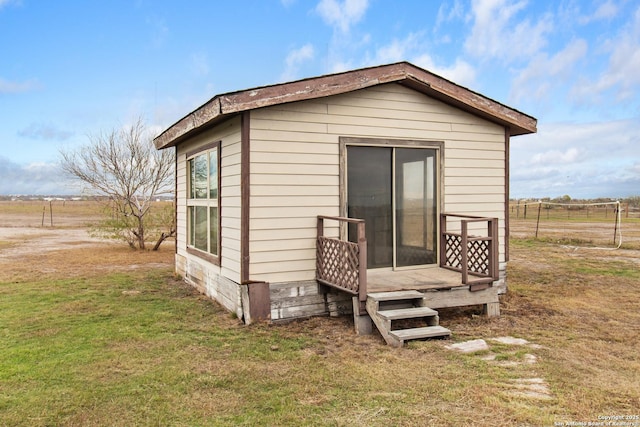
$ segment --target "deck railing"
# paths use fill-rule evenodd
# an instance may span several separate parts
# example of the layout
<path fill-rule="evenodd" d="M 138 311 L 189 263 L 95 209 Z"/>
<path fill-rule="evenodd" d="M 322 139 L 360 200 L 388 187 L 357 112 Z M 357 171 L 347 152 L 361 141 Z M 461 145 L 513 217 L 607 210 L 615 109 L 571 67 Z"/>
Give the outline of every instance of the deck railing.
<path fill-rule="evenodd" d="M 358 296 L 360 303 L 366 302 L 367 294 L 367 244 L 365 234 L 365 222 L 361 219 L 327 216 L 317 216 L 317 245 L 316 268 L 316 278 L 319 283 L 339 289 Z M 351 242 L 337 238 L 325 237 L 324 232 L 324 220 L 338 221 L 340 223 L 349 223 L 356 224 L 357 230 L 357 243 Z"/>
<path fill-rule="evenodd" d="M 453 214 L 441 214 L 440 219 L 441 240 L 440 245 L 440 267 L 460 272 L 462 273 L 462 284 L 477 287 L 487 286 L 499 278 L 498 259 L 498 218 L 492 218 Z M 486 222 L 487 226 L 486 236 L 477 236 L 469 235 L 469 223 Z M 458 219 L 460 233 L 447 231 L 447 223 L 453 219 Z M 470 280 L 470 275 L 476 278 Z"/>

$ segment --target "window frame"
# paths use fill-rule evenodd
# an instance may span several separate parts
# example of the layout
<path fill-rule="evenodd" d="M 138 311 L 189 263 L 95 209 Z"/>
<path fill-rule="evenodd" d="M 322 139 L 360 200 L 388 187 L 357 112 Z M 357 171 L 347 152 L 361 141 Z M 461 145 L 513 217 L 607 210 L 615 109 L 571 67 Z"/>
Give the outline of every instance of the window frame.
<path fill-rule="evenodd" d="M 216 141 L 204 145 L 185 154 L 186 176 L 186 201 L 185 205 L 186 227 L 186 251 L 190 254 L 200 257 L 207 261 L 219 266 L 220 264 L 222 250 L 221 243 L 221 228 L 222 223 L 221 218 L 221 141 Z M 213 198 L 192 198 L 192 182 L 191 161 L 200 155 L 207 154 L 207 195 L 210 196 L 210 187 L 211 153 L 215 150 L 216 154 L 216 171 L 217 197 Z M 207 250 L 200 249 L 191 244 L 192 238 L 192 227 L 191 208 L 199 206 L 207 207 Z M 210 252 L 211 248 L 211 208 L 217 208 L 217 217 L 215 226 L 217 227 L 217 250 L 215 254 Z"/>

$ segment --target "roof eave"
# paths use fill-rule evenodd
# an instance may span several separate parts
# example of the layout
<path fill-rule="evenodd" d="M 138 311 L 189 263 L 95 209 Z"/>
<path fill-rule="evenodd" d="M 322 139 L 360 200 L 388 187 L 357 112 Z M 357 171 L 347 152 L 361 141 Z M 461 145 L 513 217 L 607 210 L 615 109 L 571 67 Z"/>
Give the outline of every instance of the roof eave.
<path fill-rule="evenodd" d="M 401 84 L 463 110 L 508 128 L 511 136 L 537 133 L 537 120 L 533 117 L 449 81 L 430 73 L 433 80 L 427 83 L 419 77 L 410 76 Z"/>
<path fill-rule="evenodd" d="M 203 125 L 213 120 L 222 118 L 223 115 L 220 100 L 220 96 L 216 96 L 202 106 L 190 113 L 168 128 L 154 139 L 154 144 L 157 150 L 171 147 L 176 145 L 197 130 Z"/>
<path fill-rule="evenodd" d="M 297 101 L 315 99 L 349 92 L 380 84 L 402 80 L 407 75 L 404 71 L 393 68 L 384 73 L 373 73 L 376 67 L 354 71 L 317 77 L 286 83 L 262 87 L 218 95 L 170 127 L 153 140 L 157 149 L 161 149 L 176 145 L 198 128 L 212 121 L 219 121 L 222 117 L 249 110 Z"/>
<path fill-rule="evenodd" d="M 407 86 L 477 115 L 510 128 L 510 134 L 514 136 L 536 132 L 537 123 L 536 119 L 409 63 L 403 62 L 394 64 L 368 68 L 312 78 L 218 95 L 170 127 L 153 140 L 157 150 L 174 146 L 206 125 L 211 125 L 239 112 L 280 104 L 326 97 L 354 91 L 382 84 L 396 82 Z"/>
<path fill-rule="evenodd" d="M 538 121 L 533 117 L 485 96 L 450 81 L 428 71 L 415 67 L 415 74 L 409 74 L 402 84 L 432 97 L 493 122 L 500 124 L 511 129 L 512 136 L 536 133 Z"/>

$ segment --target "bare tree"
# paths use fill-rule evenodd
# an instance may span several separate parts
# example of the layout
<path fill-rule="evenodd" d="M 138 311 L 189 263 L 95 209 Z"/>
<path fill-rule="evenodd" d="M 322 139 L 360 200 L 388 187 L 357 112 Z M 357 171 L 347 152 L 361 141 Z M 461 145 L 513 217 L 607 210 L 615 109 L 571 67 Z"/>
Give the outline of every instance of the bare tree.
<path fill-rule="evenodd" d="M 146 234 L 153 202 L 158 196 L 169 194 L 173 192 L 174 153 L 169 150 L 155 150 L 151 137 L 142 120 L 138 119 L 134 124 L 128 127 L 94 135 L 90 135 L 88 144 L 75 151 L 61 151 L 61 166 L 64 171 L 82 181 L 99 195 L 108 197 L 112 211 L 112 217 L 102 224 L 103 234 L 122 238 L 133 248 L 145 249 Z M 161 232 L 155 245 L 154 250 L 167 238 L 175 235 L 175 225 L 172 216 L 167 230 Z"/>

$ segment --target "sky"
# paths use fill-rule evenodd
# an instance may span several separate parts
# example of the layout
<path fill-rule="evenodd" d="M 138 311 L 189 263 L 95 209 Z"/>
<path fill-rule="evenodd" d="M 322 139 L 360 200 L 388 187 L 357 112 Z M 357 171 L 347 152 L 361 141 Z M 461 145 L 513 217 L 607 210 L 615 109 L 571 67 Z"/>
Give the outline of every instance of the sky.
<path fill-rule="evenodd" d="M 636 0 L 264 0 L 212 1 L 124 0 L 96 1 L 74 0 L 0 0 L 0 194 L 77 194 L 83 189 L 67 180 L 59 170 L 60 150 L 76 150 L 88 143 L 90 136 L 126 126 L 141 116 L 152 133 L 157 134 L 217 94 L 393 62 L 408 61 L 538 119 L 538 134 L 511 138 L 511 198 L 533 198 L 569 196 L 573 198 L 626 197 L 640 194 L 640 3 Z"/>

